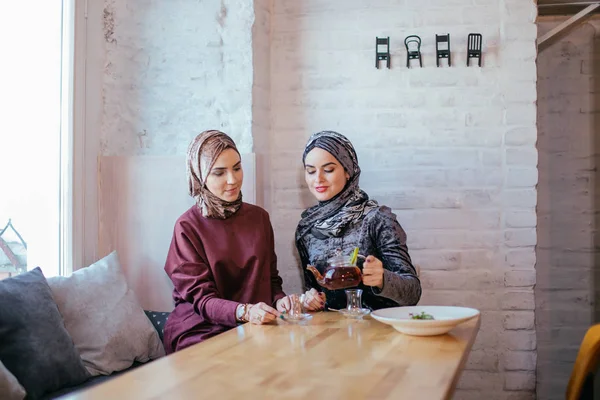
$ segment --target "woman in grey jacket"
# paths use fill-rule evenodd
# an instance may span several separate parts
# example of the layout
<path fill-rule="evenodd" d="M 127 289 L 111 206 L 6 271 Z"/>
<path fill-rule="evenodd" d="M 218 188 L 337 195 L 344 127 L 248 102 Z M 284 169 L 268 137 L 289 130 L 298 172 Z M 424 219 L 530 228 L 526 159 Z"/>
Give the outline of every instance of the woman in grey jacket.
<path fill-rule="evenodd" d="M 356 246 L 366 258 L 362 264 L 363 280 L 359 286 L 363 291 L 363 306 L 374 310 L 388 307 L 416 305 L 421 297 L 421 286 L 406 246 L 406 234 L 389 207 L 379 205 L 359 188 L 360 169 L 355 151 L 348 138 L 336 132 L 324 131 L 312 135 L 305 148 L 303 155 L 306 182 L 312 194 L 317 198 L 318 204 L 304 211 L 296 231 L 296 245 L 302 264 L 307 301 L 316 304 L 310 296 L 326 299 L 325 306 L 338 309 L 346 306 L 346 296 L 344 290 L 329 290 L 320 286 L 311 272 L 306 269 L 306 265 L 313 265 L 323 274 L 326 268 L 328 259 L 340 255 L 350 255 Z M 316 297 L 317 290 L 324 292 Z"/>

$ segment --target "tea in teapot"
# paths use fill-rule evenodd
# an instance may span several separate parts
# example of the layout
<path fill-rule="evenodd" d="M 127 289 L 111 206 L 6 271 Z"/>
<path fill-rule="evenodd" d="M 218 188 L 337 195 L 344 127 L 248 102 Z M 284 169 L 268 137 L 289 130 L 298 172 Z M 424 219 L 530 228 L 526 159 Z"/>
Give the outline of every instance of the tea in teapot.
<path fill-rule="evenodd" d="M 362 280 L 362 275 L 361 271 L 356 265 L 356 257 L 355 255 L 351 261 L 351 257 L 345 256 L 339 256 L 327 260 L 328 267 L 322 275 L 313 265 L 307 265 L 307 269 L 312 272 L 315 277 L 318 284 L 330 290 L 344 289 L 358 286 Z"/>

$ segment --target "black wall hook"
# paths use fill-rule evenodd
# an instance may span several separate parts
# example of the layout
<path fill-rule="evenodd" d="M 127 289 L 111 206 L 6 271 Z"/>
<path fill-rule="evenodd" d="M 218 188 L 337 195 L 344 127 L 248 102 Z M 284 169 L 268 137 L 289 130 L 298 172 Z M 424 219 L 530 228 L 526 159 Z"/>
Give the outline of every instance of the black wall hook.
<path fill-rule="evenodd" d="M 445 35 L 436 35 L 436 63 L 438 68 L 440 65 L 440 59 L 444 58 L 448 58 L 448 66 L 451 66 L 451 60 L 450 39 L 450 35 L 449 33 Z"/>
<path fill-rule="evenodd" d="M 389 48 L 390 40 L 389 36 L 386 38 L 382 38 L 376 37 L 376 58 L 375 65 L 379 70 L 379 62 L 385 59 L 387 68 L 389 69 L 391 60 Z"/>
<path fill-rule="evenodd" d="M 418 59 L 420 67 L 422 67 L 422 61 L 420 49 L 421 45 L 421 38 L 416 35 L 411 35 L 406 37 L 404 42 L 406 47 L 407 53 L 407 68 L 410 68 L 410 59 Z"/>
<path fill-rule="evenodd" d="M 478 64 L 481 68 L 482 56 L 482 35 L 478 33 L 470 33 L 468 36 L 467 62 L 467 66 L 471 65 L 470 64 L 470 58 L 478 58 Z"/>

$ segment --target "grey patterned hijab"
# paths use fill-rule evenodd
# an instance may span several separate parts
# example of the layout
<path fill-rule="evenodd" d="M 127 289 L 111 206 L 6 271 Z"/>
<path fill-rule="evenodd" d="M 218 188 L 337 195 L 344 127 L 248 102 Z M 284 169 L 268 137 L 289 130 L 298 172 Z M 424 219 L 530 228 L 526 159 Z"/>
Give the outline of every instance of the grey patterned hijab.
<path fill-rule="evenodd" d="M 378 202 L 370 200 L 367 194 L 359 188 L 360 169 L 356 153 L 351 143 L 345 136 L 333 131 L 323 131 L 312 135 L 305 148 L 303 155 L 303 164 L 308 153 L 316 147 L 320 148 L 330 153 L 338 160 L 350 177 L 343 190 L 333 198 L 309 208 L 303 212 L 296 233 L 296 241 L 302 239 L 308 232 L 312 232 L 317 238 L 338 237 L 343 234 L 347 226 L 360 219 L 372 210 L 378 207 Z"/>
<path fill-rule="evenodd" d="M 206 179 L 220 154 L 229 147 L 239 153 L 235 144 L 231 138 L 226 134 L 217 130 L 209 130 L 201 133 L 190 143 L 187 154 L 187 167 L 188 189 L 189 194 L 194 198 L 204 217 L 225 219 L 237 212 L 241 206 L 242 202 L 242 192 L 234 202 L 228 202 L 221 199 L 208 190 L 206 186 Z"/>

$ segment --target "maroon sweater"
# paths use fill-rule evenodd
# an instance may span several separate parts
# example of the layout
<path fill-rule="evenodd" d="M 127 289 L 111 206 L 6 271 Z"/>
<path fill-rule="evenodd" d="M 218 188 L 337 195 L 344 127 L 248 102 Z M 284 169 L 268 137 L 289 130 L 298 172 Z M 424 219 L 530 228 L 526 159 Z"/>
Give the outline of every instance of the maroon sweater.
<path fill-rule="evenodd" d="M 169 317 L 164 332 L 164 345 L 168 354 L 202 341 L 237 326 L 235 312 L 238 304 L 264 302 L 271 305 L 277 300 L 285 296 L 277 267 L 273 232 L 268 213 L 260 207 L 243 203 L 237 213 L 224 220 L 203 217 L 197 206 L 193 206 L 177 220 L 165 267 L 165 271 L 174 284 L 173 296 L 176 307 Z"/>

